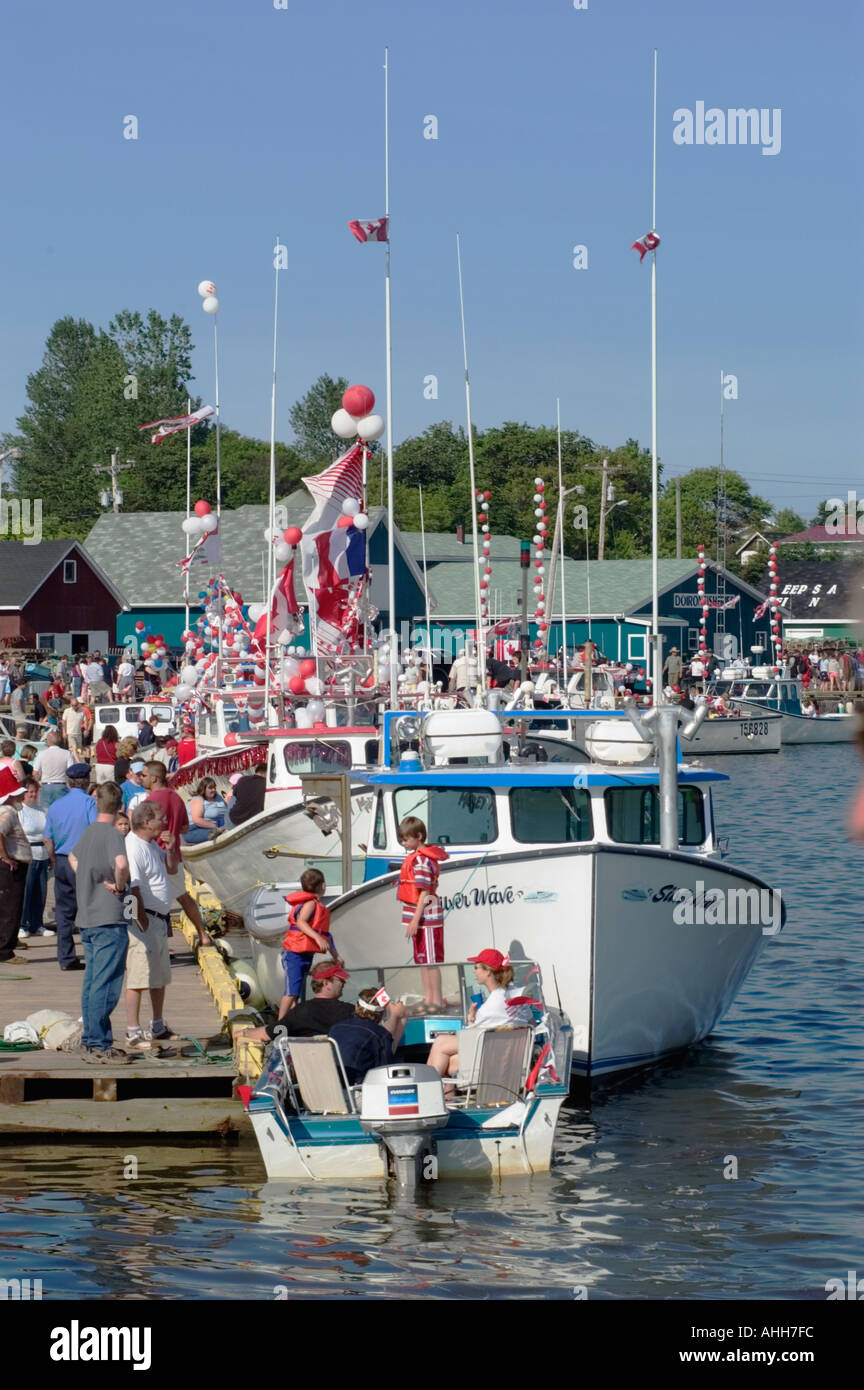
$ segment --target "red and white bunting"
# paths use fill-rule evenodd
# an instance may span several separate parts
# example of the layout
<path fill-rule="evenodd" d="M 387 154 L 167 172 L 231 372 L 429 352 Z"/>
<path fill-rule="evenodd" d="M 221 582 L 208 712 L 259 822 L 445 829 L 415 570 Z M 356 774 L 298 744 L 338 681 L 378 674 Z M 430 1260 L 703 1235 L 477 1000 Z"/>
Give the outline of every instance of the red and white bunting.
<path fill-rule="evenodd" d="M 545 484 L 542 478 L 536 477 L 534 481 L 534 507 L 535 529 L 533 538 L 535 574 L 534 584 L 535 596 L 535 620 L 539 635 L 535 640 L 535 648 L 542 649 L 546 646 L 548 630 L 546 611 L 545 576 L 545 556 L 548 537 L 547 508 L 545 497 Z"/>
<path fill-rule="evenodd" d="M 768 564 L 769 572 L 769 603 L 771 619 L 771 638 L 773 645 L 773 656 L 774 664 L 778 664 L 782 643 L 782 621 L 778 593 L 777 552 L 776 545 L 772 543 L 770 547 Z"/>
<path fill-rule="evenodd" d="M 489 602 L 491 574 L 491 527 L 489 506 L 491 494 L 488 490 L 474 493 L 477 507 L 477 520 L 481 538 L 480 553 L 478 558 L 480 607 L 480 619 L 484 629 L 489 619 Z"/>
<path fill-rule="evenodd" d="M 698 555 L 698 564 L 697 587 L 700 609 L 700 626 L 699 649 L 700 655 L 707 655 L 707 621 L 709 610 L 709 604 L 706 598 L 705 587 L 705 578 L 706 566 L 704 545 L 699 544 L 697 549 Z"/>

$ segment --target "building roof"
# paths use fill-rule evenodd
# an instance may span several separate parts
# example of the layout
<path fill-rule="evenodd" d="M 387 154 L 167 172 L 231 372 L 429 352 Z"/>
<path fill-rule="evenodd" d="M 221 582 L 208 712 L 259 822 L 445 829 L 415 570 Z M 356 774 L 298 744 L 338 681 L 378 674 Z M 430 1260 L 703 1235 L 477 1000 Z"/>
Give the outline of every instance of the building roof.
<path fill-rule="evenodd" d="M 470 526 L 465 533 L 465 542 L 460 542 L 455 533 L 427 533 L 425 537 L 426 560 L 429 565 L 434 561 L 462 562 L 473 563 L 472 536 Z M 492 556 L 502 559 L 519 559 L 521 542 L 518 538 L 506 535 L 493 535 L 492 540 Z M 423 540 L 420 532 L 402 531 L 402 537 L 407 549 L 416 562 L 422 566 Z"/>
<path fill-rule="evenodd" d="M 564 563 L 564 583 L 568 615 L 588 615 L 590 583 L 590 612 L 595 616 L 623 614 L 641 607 L 651 598 L 652 574 L 651 559 L 579 561 L 567 559 Z M 474 606 L 474 572 L 471 566 L 440 562 L 429 566 L 429 582 L 438 603 L 437 612 L 441 617 L 470 615 Z M 493 539 L 490 585 L 491 607 L 503 615 L 516 612 L 516 596 L 521 593 L 521 569 L 518 560 L 497 560 Z M 661 559 L 658 566 L 660 590 L 671 587 L 696 571 L 696 559 Z M 551 619 L 561 611 L 561 567 L 559 563 L 556 576 L 554 603 L 546 605 Z M 529 606 L 533 605 L 533 583 L 529 588 Z M 528 576 L 533 580 L 533 566 Z"/>
<path fill-rule="evenodd" d="M 852 544 L 864 546 L 864 536 L 849 528 L 847 532 L 828 531 L 827 527 L 823 524 L 812 526 L 798 533 L 786 536 L 779 540 L 776 544 L 785 545 L 809 543 L 827 545 Z"/>
<path fill-rule="evenodd" d="M 62 561 L 73 552 L 81 556 L 91 567 L 96 575 L 120 605 L 124 602 L 122 591 L 102 569 L 93 555 L 72 537 L 54 540 L 44 540 L 32 545 L 17 541 L 0 542 L 0 610 L 20 610 L 24 608 Z"/>
<path fill-rule="evenodd" d="M 778 594 L 784 616 L 788 619 L 822 621 L 864 621 L 864 569 L 842 558 L 834 562 L 816 561 L 785 561 L 781 560 L 778 570 Z M 767 572 L 764 580 L 767 587 Z"/>

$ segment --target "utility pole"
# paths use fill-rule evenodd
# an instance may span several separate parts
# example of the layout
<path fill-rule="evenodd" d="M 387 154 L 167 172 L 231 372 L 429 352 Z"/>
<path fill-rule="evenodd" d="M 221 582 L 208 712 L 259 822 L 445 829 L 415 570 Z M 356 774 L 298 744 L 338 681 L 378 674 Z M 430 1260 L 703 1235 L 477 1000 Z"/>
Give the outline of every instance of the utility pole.
<path fill-rule="evenodd" d="M 676 517 L 676 559 L 682 559 L 682 529 L 681 506 L 680 475 L 675 477 Z"/>
<path fill-rule="evenodd" d="M 524 683 L 528 676 L 528 662 L 530 638 L 528 616 L 528 576 L 531 564 L 530 551 L 530 543 L 522 541 L 520 549 L 520 563 L 522 584 L 521 595 L 520 652 L 520 683 Z"/>
<path fill-rule="evenodd" d="M 118 485 L 119 474 L 134 466 L 135 460 L 127 460 L 122 465 L 117 462 L 117 451 L 111 453 L 111 463 L 107 466 L 95 466 L 94 471 L 98 473 L 109 473 L 111 481 L 111 507 L 114 514 L 119 514 L 122 501 L 122 493 Z M 107 490 L 101 496 L 107 498 Z M 106 499 L 103 505 L 109 505 Z"/>
<path fill-rule="evenodd" d="M 600 466 L 602 470 L 601 487 L 601 502 L 598 535 L 598 560 L 603 560 L 605 555 L 605 536 L 607 513 L 607 501 L 614 500 L 614 496 L 609 496 L 610 485 L 609 480 L 609 474 L 620 471 L 621 465 L 609 465 L 609 458 L 604 458 Z M 586 471 L 596 471 L 597 465 L 586 465 Z"/>

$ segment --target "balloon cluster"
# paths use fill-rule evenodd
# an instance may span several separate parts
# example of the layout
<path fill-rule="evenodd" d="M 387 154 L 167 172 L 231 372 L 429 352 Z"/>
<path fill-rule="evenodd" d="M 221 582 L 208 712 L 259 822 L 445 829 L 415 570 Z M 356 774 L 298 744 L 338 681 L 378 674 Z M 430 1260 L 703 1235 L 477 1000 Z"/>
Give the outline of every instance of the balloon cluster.
<path fill-rule="evenodd" d="M 775 660 L 782 642 L 781 631 L 781 617 L 778 593 L 777 562 L 777 548 L 773 542 L 770 546 L 768 565 L 770 578 L 769 583 L 769 601 L 771 612 L 771 620 L 772 640 L 775 646 Z"/>
<path fill-rule="evenodd" d="M 697 548 L 698 556 L 698 565 L 697 588 L 700 607 L 700 626 L 699 649 L 700 653 L 707 653 L 707 623 L 709 608 L 705 593 L 705 576 L 706 566 L 704 545 L 699 544 Z"/>
<path fill-rule="evenodd" d="M 545 569 L 544 554 L 547 536 L 545 485 L 542 478 L 534 478 L 535 491 L 533 495 L 535 523 L 535 533 L 533 537 L 535 574 L 534 584 L 535 596 L 535 620 L 540 634 L 545 634 L 548 629 L 544 584 Z M 543 648 L 546 642 L 543 635 L 535 639 L 535 648 Z"/>
<path fill-rule="evenodd" d="M 264 531 L 264 538 L 267 543 L 274 546 L 275 558 L 278 564 L 284 566 L 293 558 L 294 550 L 301 543 L 303 531 L 295 525 L 283 530 L 267 527 Z M 261 609 L 266 610 L 263 605 Z"/>
<path fill-rule="evenodd" d="M 163 666 L 167 653 L 164 636 L 160 634 L 156 635 L 141 621 L 135 623 L 135 630 L 138 637 L 140 655 L 148 659 L 150 663 L 155 669 L 159 669 Z"/>
<path fill-rule="evenodd" d="M 477 519 L 482 535 L 482 557 L 478 558 L 479 570 L 480 613 L 481 624 L 485 624 L 489 614 L 488 600 L 489 596 L 489 584 L 492 572 L 491 565 L 491 544 L 489 510 L 489 504 L 491 493 L 487 491 L 476 491 L 475 497 L 478 507 Z"/>
<path fill-rule="evenodd" d="M 361 531 L 366 530 L 369 525 L 369 515 L 363 512 L 361 502 L 352 498 L 348 498 L 343 501 L 341 509 L 342 514 L 337 522 L 337 526 L 344 529 L 352 527 Z"/>
<path fill-rule="evenodd" d="M 215 284 L 210 281 L 204 280 L 198 284 L 198 292 L 202 299 L 202 308 L 204 312 L 210 315 L 217 313 L 220 307 Z"/>
<path fill-rule="evenodd" d="M 348 388 L 342 396 L 342 408 L 336 411 L 331 418 L 331 427 L 336 435 L 343 439 L 359 438 L 365 442 L 369 442 L 379 439 L 384 433 L 385 423 L 380 415 L 372 413 L 375 403 L 375 397 L 370 388 L 362 385 L 355 385 Z"/>
<path fill-rule="evenodd" d="M 218 519 L 212 512 L 210 504 L 204 500 L 199 500 L 194 505 L 193 514 L 183 521 L 182 526 L 183 531 L 191 537 L 200 536 L 214 533 L 218 528 Z"/>

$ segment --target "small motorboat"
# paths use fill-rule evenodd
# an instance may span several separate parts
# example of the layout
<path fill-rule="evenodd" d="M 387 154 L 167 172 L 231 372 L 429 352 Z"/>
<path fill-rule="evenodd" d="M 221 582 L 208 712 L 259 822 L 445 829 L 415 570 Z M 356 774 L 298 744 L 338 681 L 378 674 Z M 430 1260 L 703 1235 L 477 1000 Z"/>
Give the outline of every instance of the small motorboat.
<path fill-rule="evenodd" d="M 269 1179 L 334 1182 L 394 1177 L 405 1190 L 425 1181 L 532 1174 L 550 1170 L 559 1111 L 568 1094 L 573 1036 L 567 1016 L 544 1004 L 537 964 L 511 960 L 520 1019 L 529 1013 L 535 1022 L 484 1030 L 465 1029 L 470 994 L 477 989 L 471 965 L 463 963 L 440 965 L 443 1005 L 434 1016 L 422 1012 L 420 966 L 352 971 L 348 999 L 370 986 L 378 986 L 407 1006 L 408 1018 L 394 1063 L 368 1071 L 361 1086 L 349 1085 L 336 1041 L 330 1037 L 274 1039 L 259 1080 L 244 1099 Z M 441 1033 L 461 1033 L 458 1074 L 446 1081 L 455 1091 L 445 1096 L 443 1079 L 424 1062 L 432 1041 Z"/>

